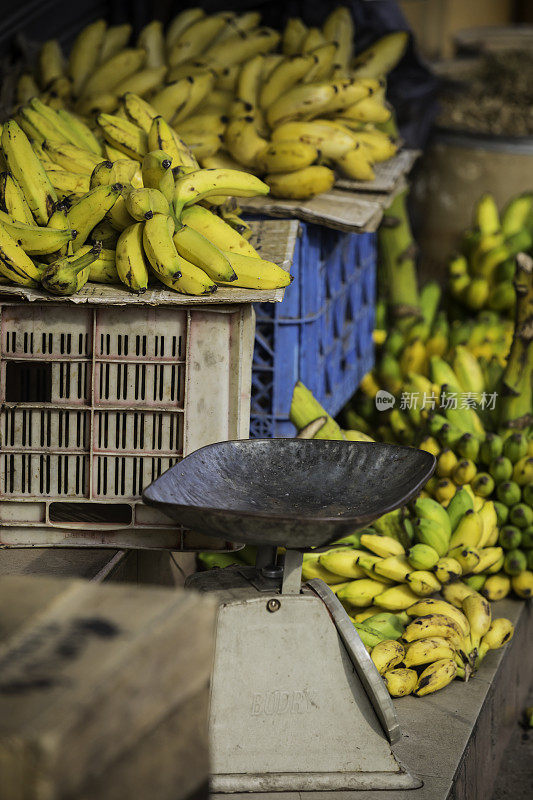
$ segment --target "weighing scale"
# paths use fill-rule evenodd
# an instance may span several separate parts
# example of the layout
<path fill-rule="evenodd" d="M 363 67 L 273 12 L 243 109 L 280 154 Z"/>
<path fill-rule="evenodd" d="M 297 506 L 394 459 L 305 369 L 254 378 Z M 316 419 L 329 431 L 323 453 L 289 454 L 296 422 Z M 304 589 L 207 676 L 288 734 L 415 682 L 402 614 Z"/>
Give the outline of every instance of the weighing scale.
<path fill-rule="evenodd" d="M 391 746 L 401 738 L 397 716 L 387 689 L 341 603 L 321 579 L 300 585 L 303 553 L 327 548 L 333 541 L 363 528 L 416 495 L 432 473 L 436 460 L 429 453 L 407 447 L 376 443 L 293 439 L 223 441 L 197 450 L 157 479 L 143 494 L 144 501 L 159 508 L 177 522 L 204 534 L 257 546 L 256 565 L 212 570 L 191 576 L 186 585 L 199 591 L 216 593 L 219 605 L 210 706 L 211 789 L 223 793 L 248 792 L 413 789 L 423 785 L 395 756 Z M 278 547 L 286 548 L 283 559 L 277 558 Z"/>

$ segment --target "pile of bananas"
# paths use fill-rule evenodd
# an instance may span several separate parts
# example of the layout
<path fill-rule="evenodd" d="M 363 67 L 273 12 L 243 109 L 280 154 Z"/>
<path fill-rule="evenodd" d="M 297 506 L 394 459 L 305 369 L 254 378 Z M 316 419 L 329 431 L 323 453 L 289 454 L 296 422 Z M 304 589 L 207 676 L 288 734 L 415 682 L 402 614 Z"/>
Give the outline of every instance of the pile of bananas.
<path fill-rule="evenodd" d="M 220 286 L 266 289 L 285 287 L 291 280 L 289 273 L 270 261 L 263 260 L 247 239 L 248 228 L 226 204 L 227 197 L 246 197 L 268 193 L 268 186 L 255 176 L 237 169 L 200 169 L 195 157 L 158 112 L 140 97 L 127 92 L 118 115 L 99 114 L 97 136 L 78 116 L 51 108 L 35 97 L 3 126 L 0 155 L 5 162 L 0 185 L 0 273 L 5 281 L 26 286 L 39 285 L 56 295 L 70 295 L 80 290 L 87 282 L 122 283 L 135 293 L 143 293 L 152 278 L 179 292 L 192 295 L 212 294 Z M 207 205 L 219 210 L 217 215 Z"/>
<path fill-rule="evenodd" d="M 533 191 L 512 198 L 500 214 L 492 195 L 486 194 L 480 198 L 474 210 L 473 227 L 463 233 L 458 253 L 451 258 L 448 264 L 448 287 L 451 295 L 461 304 L 472 310 L 487 308 L 502 313 L 512 312 L 515 304 L 515 292 L 513 284 L 514 270 L 514 258 L 520 251 L 529 251 L 533 243 Z"/>
<path fill-rule="evenodd" d="M 408 621 L 399 641 L 394 637 L 384 639 L 369 647 L 372 660 L 385 682 L 391 696 L 399 697 L 411 694 L 421 697 L 444 688 L 455 678 L 467 680 L 489 650 L 500 648 L 510 641 L 514 631 L 512 623 L 506 618 L 492 619 L 490 604 L 480 595 L 474 592 L 454 604 L 439 599 L 427 599 L 417 602 L 406 611 Z M 369 617 L 366 621 L 370 624 L 375 617 Z"/>
<path fill-rule="evenodd" d="M 261 14 L 224 12 L 208 15 L 200 8 L 184 9 L 166 28 L 156 19 L 144 27 L 135 43 L 130 45 L 131 25 L 108 26 L 101 19 L 81 30 L 66 61 L 56 39 L 44 42 L 34 73 L 26 72 L 18 80 L 17 103 L 23 105 L 35 97 L 66 116 L 74 112 L 89 122 L 95 114 L 116 114 L 124 95 L 131 92 L 147 100 L 189 146 L 204 168 L 237 168 L 264 176 L 274 196 L 304 199 L 328 190 L 334 183 L 334 168 L 345 176 L 359 180 L 373 180 L 373 163 L 391 158 L 398 149 L 391 113 L 385 99 L 385 77 L 402 57 L 408 39 L 405 32 L 389 34 L 353 58 L 354 26 L 349 10 L 340 6 L 327 17 L 322 28 L 308 28 L 298 17 L 289 20 L 282 34 L 261 25 Z"/>

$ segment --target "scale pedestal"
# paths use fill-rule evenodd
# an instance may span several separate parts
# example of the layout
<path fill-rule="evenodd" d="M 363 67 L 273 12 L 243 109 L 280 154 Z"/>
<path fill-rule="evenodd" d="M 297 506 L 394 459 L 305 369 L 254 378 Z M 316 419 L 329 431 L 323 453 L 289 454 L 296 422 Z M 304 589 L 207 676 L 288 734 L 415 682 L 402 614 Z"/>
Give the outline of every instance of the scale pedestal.
<path fill-rule="evenodd" d="M 383 514 L 406 503 L 427 481 L 436 465 L 433 455 L 413 448 L 375 443 L 293 439 L 225 441 L 199 449 L 169 470 L 144 491 L 143 500 L 196 532 L 258 546 L 256 566 L 215 570 L 191 576 L 186 585 L 197 590 L 217 592 L 219 605 L 210 712 L 212 791 L 225 793 L 246 792 L 414 789 L 422 785 L 395 757 L 390 746 L 401 737 L 395 711 L 385 686 L 341 603 L 323 582 L 315 579 L 301 588 L 302 553 L 312 548 L 326 548 L 344 535 L 362 529 Z M 277 547 L 286 547 L 283 568 L 276 566 Z"/>
<path fill-rule="evenodd" d="M 394 707 L 382 680 L 340 602 L 322 581 L 310 581 L 299 594 L 281 594 L 279 580 L 265 578 L 256 568 L 229 568 L 192 575 L 187 585 L 199 591 L 216 591 L 219 604 L 210 708 L 211 787 L 213 792 L 321 791 L 419 788 L 422 784 L 395 757 L 390 746 L 400 735 Z"/>

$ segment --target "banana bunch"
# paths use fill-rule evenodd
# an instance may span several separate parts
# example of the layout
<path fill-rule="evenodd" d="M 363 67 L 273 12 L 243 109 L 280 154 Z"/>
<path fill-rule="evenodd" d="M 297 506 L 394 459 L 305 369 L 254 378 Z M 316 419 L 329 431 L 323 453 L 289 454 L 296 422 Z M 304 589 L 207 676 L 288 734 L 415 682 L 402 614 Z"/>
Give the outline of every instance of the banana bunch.
<path fill-rule="evenodd" d="M 0 185 L 0 272 L 6 281 L 27 286 L 41 285 L 51 293 L 67 295 L 79 291 L 87 281 L 124 284 L 132 292 L 143 293 L 152 278 L 181 293 L 199 295 L 214 293 L 219 285 L 270 290 L 290 284 L 290 274 L 272 262 L 262 259 L 240 230 L 240 217 L 228 213 L 227 197 L 246 197 L 268 193 L 269 187 L 253 174 L 229 168 L 201 169 L 191 152 L 155 108 L 135 94 L 126 92 L 119 114 L 98 114 L 96 135 L 78 116 L 65 117 L 35 97 L 2 127 L 1 150 L 6 166 Z"/>
<path fill-rule="evenodd" d="M 492 619 L 490 604 L 477 592 L 469 590 L 459 602 L 457 593 L 453 602 L 440 599 L 422 599 L 406 610 L 409 620 L 400 639 L 392 638 L 380 641 L 371 648 L 371 658 L 385 682 L 391 696 L 399 697 L 411 694 L 421 697 L 444 688 L 457 678 L 467 681 L 489 651 L 503 647 L 512 638 L 514 630 L 511 621 L 505 618 Z"/>
<path fill-rule="evenodd" d="M 122 116 L 123 125 L 108 119 L 107 156 L 114 161 L 112 127 L 119 132 L 120 151 L 131 157 L 146 148 L 142 137 L 129 127 L 121 110 L 124 94 L 133 93 L 146 101 L 167 120 L 204 168 L 232 168 L 263 175 L 274 196 L 303 200 L 332 188 L 335 170 L 355 180 L 373 180 L 373 164 L 390 158 L 397 151 L 396 130 L 385 97 L 385 77 L 404 54 L 408 36 L 403 32 L 389 34 L 354 58 L 354 25 L 349 11 L 341 6 L 330 13 L 321 28 L 307 28 L 300 19 L 290 18 L 282 34 L 262 25 L 259 12 L 205 14 L 201 8 L 184 9 L 164 28 L 158 19 L 147 24 L 133 43 L 130 25 L 109 26 L 102 19 L 88 25 L 79 34 L 67 59 L 56 39 L 43 44 L 34 74 L 24 73 L 18 83 L 15 109 L 35 101 L 59 114 L 62 122 L 75 125 L 86 140 L 88 135 L 78 121 L 91 125 L 94 116 Z M 81 182 L 61 174 L 56 180 L 78 192 Z M 34 124 L 33 108 L 26 115 L 28 127 Z"/>
<path fill-rule="evenodd" d="M 510 199 L 500 215 L 493 196 L 487 193 L 481 197 L 475 207 L 472 227 L 464 232 L 457 254 L 453 255 L 448 264 L 448 287 L 451 295 L 461 304 L 472 310 L 487 308 L 505 315 L 511 314 L 515 306 L 514 269 L 514 258 L 518 253 L 531 250 L 533 243 L 533 193 L 529 192 Z"/>

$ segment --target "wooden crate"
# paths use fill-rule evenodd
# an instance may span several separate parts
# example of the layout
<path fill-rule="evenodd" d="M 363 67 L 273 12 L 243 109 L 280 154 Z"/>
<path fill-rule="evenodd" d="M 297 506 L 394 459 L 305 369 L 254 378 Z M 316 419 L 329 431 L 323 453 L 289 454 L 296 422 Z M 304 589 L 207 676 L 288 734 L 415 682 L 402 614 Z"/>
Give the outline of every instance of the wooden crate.
<path fill-rule="evenodd" d="M 9 576 L 0 578 L 0 794 L 2 800 L 83 800 L 177 800 L 207 797 L 208 773 L 208 744 L 207 733 L 208 689 L 213 656 L 215 601 L 188 591 L 91 583 L 78 580 Z"/>

